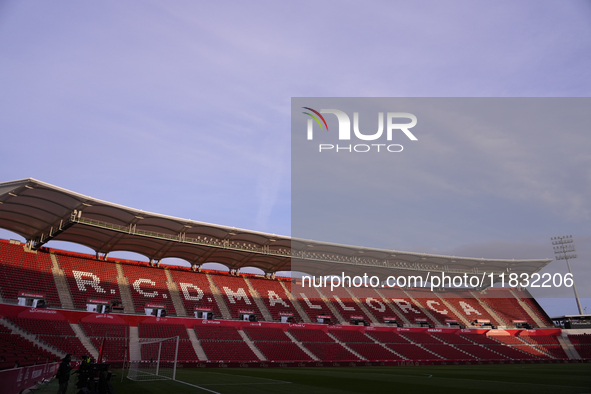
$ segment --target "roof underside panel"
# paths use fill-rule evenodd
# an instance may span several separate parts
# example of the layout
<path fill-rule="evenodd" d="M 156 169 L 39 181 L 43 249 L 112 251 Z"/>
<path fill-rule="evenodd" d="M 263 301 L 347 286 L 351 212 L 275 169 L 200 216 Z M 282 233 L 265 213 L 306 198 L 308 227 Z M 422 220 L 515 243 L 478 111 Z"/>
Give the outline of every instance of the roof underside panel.
<path fill-rule="evenodd" d="M 466 272 L 538 272 L 552 260 L 547 259 L 527 260 L 500 260 L 467 258 L 375 249 L 305 240 L 172 217 L 143 211 L 96 199 L 29 178 L 0 184 L 0 227 L 19 234 L 36 245 L 40 245 L 51 239 L 81 244 L 101 253 L 120 251 L 134 252 L 154 260 L 169 258 L 179 258 L 196 265 L 212 262 L 222 263 L 232 269 L 247 267 L 256 267 L 266 272 L 288 271 L 292 268 L 315 275 L 343 274 L 350 275 L 419 275 L 424 277 L 427 271 Z"/>

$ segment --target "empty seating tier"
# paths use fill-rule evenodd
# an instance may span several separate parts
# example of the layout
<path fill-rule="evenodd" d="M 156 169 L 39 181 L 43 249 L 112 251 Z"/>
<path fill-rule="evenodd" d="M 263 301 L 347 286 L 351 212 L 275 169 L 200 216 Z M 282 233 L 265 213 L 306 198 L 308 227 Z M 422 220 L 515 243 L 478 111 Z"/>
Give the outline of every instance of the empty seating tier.
<path fill-rule="evenodd" d="M 103 362 L 120 361 L 125 360 L 129 360 L 129 354 L 128 350 L 129 346 L 129 342 L 127 338 L 108 338 L 90 337 L 90 339 L 95 348 L 99 351 L 101 347 L 104 343 L 103 352 Z"/>
<path fill-rule="evenodd" d="M 166 284 L 167 280 L 165 271 L 161 268 L 151 267 L 141 264 L 136 265 L 126 264 L 121 264 L 124 273 L 128 281 L 130 292 L 132 296 L 136 312 L 143 313 L 146 304 L 164 305 L 169 314 L 176 314 L 169 291 Z"/>
<path fill-rule="evenodd" d="M 347 343 L 375 343 L 373 341 L 361 332 L 357 331 L 349 330 L 338 330 L 334 329 L 327 331 L 332 335 L 336 337 L 340 341 Z"/>
<path fill-rule="evenodd" d="M 524 344 L 520 345 L 511 345 L 511 347 L 515 349 L 529 354 L 538 358 L 546 359 L 550 359 L 550 356 L 537 349 L 532 345 L 529 345 Z M 485 345 L 491 348 L 495 345 Z"/>
<path fill-rule="evenodd" d="M 52 263 L 49 253 L 43 250 L 35 252 L 26 252 L 22 244 L 21 245 L 13 244 L 8 241 L 0 240 L 0 288 L 4 301 L 8 300 L 16 302 L 20 292 L 25 292 L 43 295 L 48 306 L 53 307 L 61 307 L 60 301 L 51 269 Z"/>
<path fill-rule="evenodd" d="M 207 356 L 209 361 L 227 361 L 241 362 L 260 361 L 247 344 L 241 340 L 232 341 L 231 343 L 226 342 L 222 344 L 216 340 L 202 340 L 200 343 Z"/>
<path fill-rule="evenodd" d="M 147 360 L 157 360 L 159 348 L 160 348 L 160 360 L 167 360 L 169 361 L 174 360 L 176 349 L 176 341 L 172 340 L 168 340 L 161 342 L 142 344 L 141 349 L 142 359 Z M 198 357 L 196 355 L 191 343 L 188 339 L 181 339 L 179 342 L 177 358 L 178 361 L 198 361 Z"/>
<path fill-rule="evenodd" d="M 372 288 L 367 288 L 362 287 L 358 288 L 348 288 L 359 300 L 370 313 L 375 317 L 378 322 L 383 323 L 385 318 L 394 318 L 400 320 L 397 316 L 377 292 Z"/>
<path fill-rule="evenodd" d="M 580 357 L 589 359 L 591 356 L 591 335 L 587 334 L 577 334 L 575 335 L 569 335 L 568 337 L 580 356 Z"/>
<path fill-rule="evenodd" d="M 432 292 L 427 290 L 414 289 L 405 291 L 426 310 L 444 326 L 455 320 L 458 324 L 463 325 L 462 320 L 435 294 Z"/>
<path fill-rule="evenodd" d="M 224 340 L 241 341 L 242 338 L 235 327 L 225 326 L 218 326 L 211 324 L 213 325 L 195 325 L 194 329 L 199 340 Z"/>
<path fill-rule="evenodd" d="M 83 255 L 60 253 L 56 255 L 60 268 L 64 271 L 74 303 L 74 307 L 86 309 L 87 299 L 95 299 L 107 301 L 120 301 L 121 297 L 117 281 L 117 271 L 115 263 L 104 261 L 99 261 Z"/>
<path fill-rule="evenodd" d="M 509 346 L 501 345 L 487 345 L 486 347 L 511 359 L 516 360 L 527 360 L 538 359 L 536 356 L 521 349 Z"/>
<path fill-rule="evenodd" d="M 346 345 L 366 359 L 370 361 L 390 361 L 403 360 L 403 358 L 389 350 L 378 344 L 374 343 L 348 343 Z"/>
<path fill-rule="evenodd" d="M 104 344 L 103 351 L 104 361 L 129 360 L 129 326 L 125 324 L 93 323 L 85 322 L 80 322 L 79 325 L 92 342 L 98 352 Z"/>
<path fill-rule="evenodd" d="M 242 311 L 250 311 L 256 315 L 259 320 L 263 319 L 262 315 L 251 294 L 248 285 L 242 277 L 238 277 L 220 274 L 211 274 L 211 277 L 223 296 L 227 306 L 233 318 L 239 318 Z"/>
<path fill-rule="evenodd" d="M 456 344 L 455 347 L 456 347 L 477 357 L 481 359 L 490 360 L 505 360 L 509 358 L 493 351 L 486 347 L 478 345 Z"/>
<path fill-rule="evenodd" d="M 256 341 L 255 345 L 269 361 L 313 361 L 313 359 L 309 356 L 293 342 L 281 342 L 283 343 L 272 342 Z"/>
<path fill-rule="evenodd" d="M 544 324 L 549 327 L 555 326 L 545 311 L 541 307 L 536 300 L 529 295 L 525 292 L 517 289 L 513 289 L 514 293 L 526 304 L 530 307 L 536 316 L 541 319 Z"/>
<path fill-rule="evenodd" d="M 559 345 L 559 341 L 558 340 L 555 336 L 547 335 L 531 335 L 523 334 L 523 333 L 518 337 L 521 339 L 527 342 L 527 343 L 543 345 Z"/>
<path fill-rule="evenodd" d="M 17 366 L 23 367 L 38 364 L 43 364 L 49 362 L 55 362 L 60 361 L 58 357 L 43 349 L 17 334 L 12 334 L 3 329 L 0 334 L 0 370 L 13 368 Z"/>
<path fill-rule="evenodd" d="M 428 343 L 433 344 L 441 344 L 442 342 L 428 333 L 422 332 L 403 332 L 400 334 L 407 338 L 413 342 L 420 344 L 424 344 Z"/>
<path fill-rule="evenodd" d="M 339 344 L 334 342 L 330 343 L 320 342 L 306 342 L 302 344 L 309 350 L 317 356 L 320 360 L 331 361 L 359 361 L 360 359 L 352 353 Z"/>
<path fill-rule="evenodd" d="M 414 344 L 387 344 L 388 347 L 408 359 L 413 360 L 440 360 L 443 358 L 434 354 Z"/>
<path fill-rule="evenodd" d="M 197 361 L 198 358 L 189 339 L 186 327 L 182 324 L 162 323 L 145 323 L 141 322 L 138 326 L 140 341 L 145 342 L 151 339 L 179 337 L 178 360 L 185 361 Z M 144 360 L 151 359 L 157 360 L 158 348 L 162 343 L 162 350 L 161 359 L 164 354 L 165 360 L 173 360 L 176 347 L 176 340 L 172 339 L 166 341 L 142 345 L 141 348 L 142 357 Z"/>
<path fill-rule="evenodd" d="M 332 290 L 329 288 L 324 288 L 321 290 L 345 320 L 346 322 L 350 322 L 354 317 L 362 317 L 366 322 L 371 322 L 371 320 L 359 306 L 346 289 L 342 287 L 337 287 Z"/>
<path fill-rule="evenodd" d="M 129 335 L 129 326 L 126 324 L 93 323 L 86 322 L 80 322 L 79 324 L 88 337 L 108 337 L 127 338 Z"/>
<path fill-rule="evenodd" d="M 367 331 L 366 333 L 374 338 L 380 342 L 385 343 L 398 343 L 402 344 L 405 343 L 409 343 L 409 340 L 405 338 L 399 334 L 395 332 L 389 331 Z"/>
<path fill-rule="evenodd" d="M 250 282 L 257 292 L 275 321 L 280 321 L 282 315 L 292 315 L 295 320 L 299 321 L 302 319 L 300 315 L 293 305 L 281 284 L 278 280 L 272 280 L 253 277 L 249 277 Z"/>
<path fill-rule="evenodd" d="M 318 316 L 329 316 L 333 322 L 339 322 L 336 318 L 329 308 L 328 308 L 316 289 L 307 287 L 303 289 L 301 285 L 293 284 L 289 282 L 284 282 L 288 289 L 297 300 L 312 322 L 318 322 Z"/>
<path fill-rule="evenodd" d="M 521 340 L 517 337 L 509 335 L 496 335 L 494 336 L 490 336 L 487 338 L 509 345 L 523 345 L 524 341 Z"/>
<path fill-rule="evenodd" d="M 442 333 L 436 332 L 438 333 L 432 333 L 433 336 L 438 338 L 443 341 L 450 344 L 472 344 L 474 343 L 461 336 L 456 334 L 450 333 Z"/>
<path fill-rule="evenodd" d="M 12 317 L 9 320 L 31 334 L 35 334 L 39 339 L 51 345 L 64 352 L 78 356 L 89 353 L 83 345 L 80 340 L 76 335 L 68 322 L 63 320 L 50 320 L 26 318 Z"/>
<path fill-rule="evenodd" d="M 291 340 L 285 333 L 282 329 L 278 328 L 256 327 L 247 327 L 243 327 L 243 332 L 247 334 L 250 339 L 254 341 L 262 341 L 285 342 L 291 342 Z"/>
<path fill-rule="evenodd" d="M 487 335 L 472 333 L 463 333 L 461 334 L 460 334 L 463 338 L 468 339 L 472 343 L 476 342 L 475 343 L 487 345 L 487 344 L 496 345 L 499 343 L 495 340 L 486 336 Z"/>
<path fill-rule="evenodd" d="M 221 313 L 219 307 L 211 290 L 209 282 L 205 273 L 194 272 L 190 270 L 176 269 L 171 269 L 170 272 L 179 292 L 180 297 L 183 302 L 186 311 L 189 316 L 192 316 L 196 308 L 210 309 L 216 318 L 221 318 Z"/>
<path fill-rule="evenodd" d="M 289 331 L 298 341 L 303 342 L 329 342 L 334 343 L 334 340 L 331 338 L 324 332 L 319 329 L 299 328 L 290 328 Z"/>
<path fill-rule="evenodd" d="M 518 337 L 522 339 L 528 343 L 532 344 L 548 353 L 556 358 L 563 359 L 568 359 L 568 356 L 563 349 L 558 340 L 555 336 L 545 335 L 530 336 L 530 335 L 523 334 Z"/>
<path fill-rule="evenodd" d="M 515 326 L 514 320 L 526 321 L 532 328 L 538 326 L 525 310 L 521 306 L 518 301 L 508 289 L 489 289 L 486 295 L 482 294 L 480 296 L 481 300 L 485 302 L 489 307 L 492 310 L 504 321 L 506 326 Z"/>
<path fill-rule="evenodd" d="M 441 356 L 445 359 L 450 360 L 473 360 L 477 358 L 471 354 L 465 352 L 446 344 L 433 344 L 429 343 L 422 345 L 427 349 Z"/>
<path fill-rule="evenodd" d="M 487 320 L 495 326 L 504 325 L 504 323 L 498 321 L 492 316 L 485 309 L 476 298 L 472 295 L 470 291 L 465 290 L 450 290 L 443 292 L 438 292 L 439 296 L 444 298 L 446 302 L 453 306 L 455 310 L 470 322 L 472 323 L 476 320 Z"/>
<path fill-rule="evenodd" d="M 430 317 L 426 315 L 421 306 L 417 305 L 401 288 L 384 288 L 380 290 L 381 294 L 388 298 L 392 305 L 403 315 L 407 318 L 410 323 L 414 325 L 419 324 L 424 321 L 434 327 L 436 324 Z"/>
<path fill-rule="evenodd" d="M 75 337 L 76 335 L 68 322 L 64 320 L 52 320 L 38 319 L 14 317 L 9 317 L 8 319 L 26 331 L 32 334 L 50 335 Z"/>
<path fill-rule="evenodd" d="M 186 327 L 181 324 L 153 323 L 139 323 L 138 327 L 139 331 L 139 338 L 169 338 L 173 337 L 178 336 L 182 339 L 189 339 Z"/>

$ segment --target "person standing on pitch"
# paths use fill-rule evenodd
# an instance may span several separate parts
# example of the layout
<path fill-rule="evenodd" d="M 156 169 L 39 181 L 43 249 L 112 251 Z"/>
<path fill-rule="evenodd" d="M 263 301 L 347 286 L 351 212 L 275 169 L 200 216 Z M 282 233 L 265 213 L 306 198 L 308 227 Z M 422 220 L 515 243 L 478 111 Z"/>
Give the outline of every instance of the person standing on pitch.
<path fill-rule="evenodd" d="M 61 362 L 57 372 L 56 377 L 58 378 L 59 386 L 57 394 L 65 394 L 67 391 L 68 381 L 69 383 L 70 372 L 73 368 L 70 366 L 71 358 L 71 354 L 67 354 Z"/>

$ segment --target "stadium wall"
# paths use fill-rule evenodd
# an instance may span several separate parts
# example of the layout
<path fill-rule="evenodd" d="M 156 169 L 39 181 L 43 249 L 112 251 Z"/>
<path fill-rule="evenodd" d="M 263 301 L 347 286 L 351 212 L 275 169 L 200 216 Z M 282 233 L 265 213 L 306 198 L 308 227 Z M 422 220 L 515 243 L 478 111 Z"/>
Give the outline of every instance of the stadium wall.
<path fill-rule="evenodd" d="M 66 320 L 72 324 L 76 324 L 80 321 L 89 321 L 107 323 L 126 323 L 135 328 L 139 323 L 164 324 L 183 324 L 187 328 L 191 328 L 197 324 L 202 324 L 234 327 L 238 329 L 249 326 L 281 328 L 285 331 L 292 327 L 317 329 L 325 332 L 329 330 L 347 330 L 364 332 L 369 331 L 415 332 L 444 333 L 472 333 L 494 335 L 502 334 L 516 336 L 525 333 L 531 336 L 541 335 L 560 336 L 563 330 L 558 328 L 540 329 L 470 329 L 410 327 L 336 325 L 305 323 L 294 324 L 290 323 L 268 322 L 251 322 L 235 320 L 205 320 L 193 318 L 171 317 L 160 318 L 152 316 L 120 314 L 115 313 L 103 314 L 91 312 L 54 309 L 40 309 L 16 305 L 0 304 L 0 316 L 56 320 Z"/>

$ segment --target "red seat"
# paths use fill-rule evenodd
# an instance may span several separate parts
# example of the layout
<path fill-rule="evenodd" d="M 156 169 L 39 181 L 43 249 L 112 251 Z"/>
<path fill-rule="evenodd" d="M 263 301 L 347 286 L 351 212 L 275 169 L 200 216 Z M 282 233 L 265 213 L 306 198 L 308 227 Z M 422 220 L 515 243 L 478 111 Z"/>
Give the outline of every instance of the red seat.
<path fill-rule="evenodd" d="M 241 276 L 237 277 L 223 274 L 211 274 L 211 277 L 220 291 L 233 318 L 239 318 L 241 311 L 251 311 L 256 315 L 259 320 L 263 320 L 263 315 L 256 304 L 245 281 Z"/>
<path fill-rule="evenodd" d="M 188 269 L 174 267 L 169 270 L 178 289 L 180 298 L 183 302 L 186 311 L 189 316 L 193 316 L 196 307 L 206 309 L 210 309 L 215 318 L 221 318 L 221 314 L 220 309 L 211 290 L 209 282 L 205 273 L 195 272 Z"/>
<path fill-rule="evenodd" d="M 17 245 L 5 240 L 0 240 L 0 289 L 4 300 L 8 300 L 16 302 L 20 292 L 27 292 L 45 295 L 46 304 L 51 307 L 61 307 L 61 304 L 51 269 L 52 265 L 50 256 L 45 248 L 36 252 L 26 252 L 24 249 L 24 244 Z"/>

